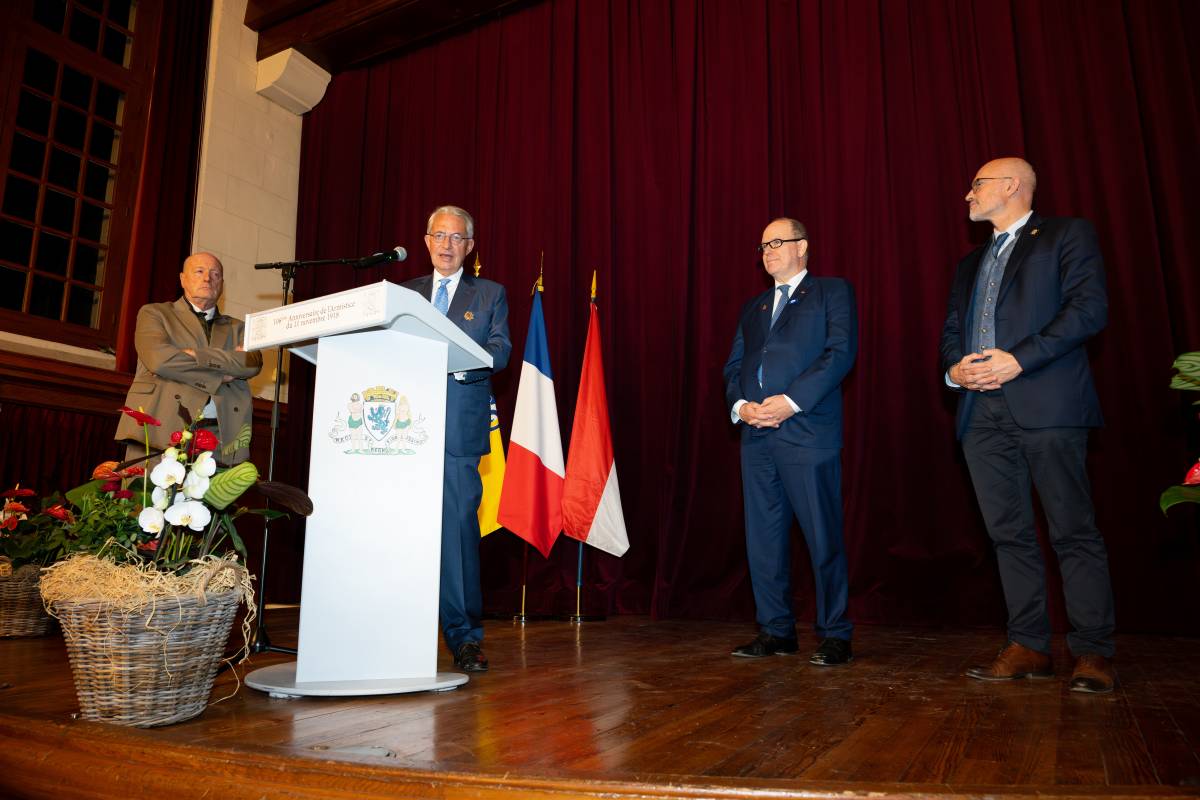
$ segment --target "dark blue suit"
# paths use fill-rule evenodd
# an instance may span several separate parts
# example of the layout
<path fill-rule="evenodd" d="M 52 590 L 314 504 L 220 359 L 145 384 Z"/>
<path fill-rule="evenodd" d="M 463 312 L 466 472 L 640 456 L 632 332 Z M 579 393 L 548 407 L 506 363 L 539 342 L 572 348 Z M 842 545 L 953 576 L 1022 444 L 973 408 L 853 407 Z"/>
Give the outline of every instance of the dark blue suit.
<path fill-rule="evenodd" d="M 998 290 L 994 323 L 997 348 L 1013 354 L 1023 371 L 997 390 L 984 393 L 961 391 L 956 424 L 983 516 L 995 548 L 1008 610 L 1009 639 L 1040 652 L 1049 652 L 1051 631 L 1046 609 L 1044 570 L 1032 506 L 1031 483 L 1036 487 L 1049 523 L 1049 537 L 1060 562 L 1068 615 L 1075 630 L 1068 639 L 1072 652 L 1113 655 L 1113 608 L 1105 545 L 1095 523 L 1085 462 L 1088 430 L 1103 422 L 1084 344 L 1107 324 L 1107 302 L 1103 261 L 1092 225 L 1079 218 L 1043 218 L 1035 213 L 1018 232 Z M 972 297 L 985 246 L 967 255 L 958 265 L 951 291 L 940 346 L 944 373 L 971 351 Z"/>
<path fill-rule="evenodd" d="M 776 292 L 773 288 L 745 304 L 724 374 L 729 408 L 739 400 L 758 402 L 771 395 L 785 394 L 802 410 L 773 429 L 743 425 L 741 455 L 748 559 L 756 605 L 756 617 L 763 631 L 777 637 L 795 638 L 790 576 L 790 528 L 793 515 L 798 520 L 810 551 L 816 592 L 816 631 L 820 638 L 851 639 L 852 625 L 846 617 L 848 594 L 847 566 L 842 533 L 841 473 L 842 419 L 841 382 L 853 364 L 857 347 L 857 325 L 854 294 L 848 281 L 806 274 L 772 328 L 771 318 Z M 762 387 L 756 377 L 762 365 Z"/>
<path fill-rule="evenodd" d="M 482 640 L 482 597 L 480 585 L 478 508 L 482 495 L 482 485 L 478 470 L 479 458 L 489 450 L 490 399 L 492 392 L 490 376 L 507 365 L 511 351 L 506 294 L 501 284 L 471 276 L 464 270 L 447 313 L 448 318 L 493 356 L 493 369 L 468 371 L 461 381 L 448 374 L 439 615 L 445 639 L 452 652 L 465 642 Z M 432 295 L 432 273 L 401 284 L 430 300 Z"/>

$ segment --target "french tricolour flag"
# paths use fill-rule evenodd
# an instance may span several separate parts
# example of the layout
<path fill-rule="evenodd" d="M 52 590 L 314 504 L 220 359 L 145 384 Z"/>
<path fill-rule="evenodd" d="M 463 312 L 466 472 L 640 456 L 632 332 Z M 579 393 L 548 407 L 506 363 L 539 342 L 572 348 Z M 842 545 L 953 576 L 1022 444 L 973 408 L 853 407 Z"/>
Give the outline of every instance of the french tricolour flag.
<path fill-rule="evenodd" d="M 504 480 L 497 517 L 500 524 L 527 541 L 546 557 L 562 528 L 562 502 L 565 468 L 541 297 L 539 292 L 535 292 L 524 354 Z"/>
<path fill-rule="evenodd" d="M 611 435 L 606 393 L 597 307 L 594 302 L 590 306 L 590 318 L 570 446 L 563 499 L 563 520 L 566 534 L 614 555 L 621 556 L 628 550 L 629 544 L 622 508 Z"/>

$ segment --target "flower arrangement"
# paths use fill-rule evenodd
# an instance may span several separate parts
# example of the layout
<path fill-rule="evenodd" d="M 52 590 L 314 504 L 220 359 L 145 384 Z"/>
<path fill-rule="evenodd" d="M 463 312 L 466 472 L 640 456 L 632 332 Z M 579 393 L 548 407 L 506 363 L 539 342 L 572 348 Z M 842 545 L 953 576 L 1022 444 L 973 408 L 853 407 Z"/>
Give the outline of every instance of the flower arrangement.
<path fill-rule="evenodd" d="M 1160 498 L 1160 507 L 1165 515 L 1172 506 L 1182 503 L 1200 503 L 1200 459 L 1187 472 L 1181 485 L 1170 487 L 1163 492 Z M 1200 391 L 1200 351 L 1181 354 L 1172 365 L 1178 372 L 1173 376 L 1170 386 L 1171 388 L 1189 391 Z M 1200 401 L 1196 401 L 1193 405 L 1200 406 Z"/>
<path fill-rule="evenodd" d="M 31 498 L 38 496 L 34 490 L 19 485 L 0 493 L 0 552 L 0 577 L 8 576 L 14 570 L 26 565 L 42 567 L 62 557 L 70 547 L 64 525 L 73 518 L 71 511 L 63 505 L 62 498 L 56 495 L 44 499 L 37 505 Z"/>

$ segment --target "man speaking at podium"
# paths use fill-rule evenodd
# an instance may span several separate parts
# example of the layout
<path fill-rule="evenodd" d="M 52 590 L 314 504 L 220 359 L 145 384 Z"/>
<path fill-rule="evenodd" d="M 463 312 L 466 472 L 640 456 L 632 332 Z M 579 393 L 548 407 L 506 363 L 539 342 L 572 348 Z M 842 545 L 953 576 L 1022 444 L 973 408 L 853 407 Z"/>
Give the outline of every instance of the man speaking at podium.
<path fill-rule="evenodd" d="M 478 507 L 483 494 L 478 465 L 481 457 L 489 448 L 491 373 L 506 367 L 511 350 L 506 293 L 500 284 L 464 273 L 463 262 L 474 246 L 474 223 L 470 214 L 457 206 L 440 206 L 429 216 L 425 241 L 433 266 L 433 274 L 405 282 L 403 286 L 422 295 L 492 356 L 493 370 L 480 369 L 448 375 L 445 445 L 439 614 L 444 637 L 458 667 L 467 672 L 486 672 L 489 664 L 482 650 L 482 596 L 480 584 Z"/>

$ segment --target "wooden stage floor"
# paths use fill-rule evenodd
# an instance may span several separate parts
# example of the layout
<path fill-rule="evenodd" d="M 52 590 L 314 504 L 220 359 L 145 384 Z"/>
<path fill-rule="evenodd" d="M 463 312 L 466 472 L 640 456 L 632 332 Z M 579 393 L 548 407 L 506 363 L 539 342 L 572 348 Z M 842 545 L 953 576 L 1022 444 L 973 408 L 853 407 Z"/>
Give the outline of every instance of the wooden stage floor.
<path fill-rule="evenodd" d="M 812 667 L 805 656 L 733 659 L 728 651 L 753 636 L 752 625 L 621 617 L 579 626 L 557 621 L 486 623 L 486 645 L 493 670 L 448 693 L 383 697 L 279 700 L 245 687 L 194 720 L 161 729 L 140 730 L 74 721 L 76 705 L 61 636 L 0 642 L 0 797 L 421 798 L 757 798 L 899 796 L 1038 798 L 1199 796 L 1200 792 L 1200 640 L 1136 636 L 1119 638 L 1119 688 L 1109 697 L 1082 696 L 1067 691 L 1068 663 L 1060 641 L 1055 661 L 1063 675 L 1053 680 L 984 684 L 961 677 L 966 666 L 990 658 L 1001 643 L 997 633 L 859 627 L 854 663 L 834 670 Z M 267 614 L 277 644 L 295 643 L 296 612 L 282 608 Z M 219 676 L 214 698 L 231 692 L 235 678 Z M 255 668 L 287 659 L 266 653 L 252 659 Z"/>

